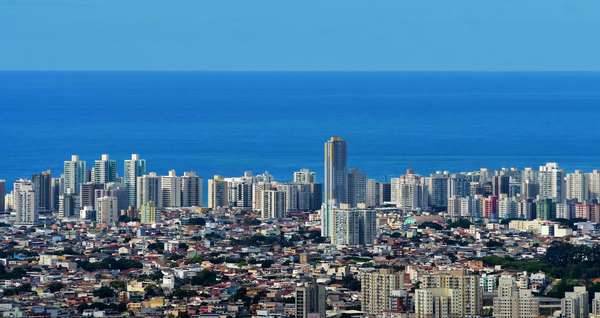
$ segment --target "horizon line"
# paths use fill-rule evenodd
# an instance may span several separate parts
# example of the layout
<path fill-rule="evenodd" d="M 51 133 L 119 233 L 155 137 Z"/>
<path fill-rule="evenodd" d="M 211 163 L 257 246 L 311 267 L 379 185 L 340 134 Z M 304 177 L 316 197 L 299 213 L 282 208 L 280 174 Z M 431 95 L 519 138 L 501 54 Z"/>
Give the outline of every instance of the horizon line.
<path fill-rule="evenodd" d="M 0 73 L 34 72 L 38 73 L 47 72 L 81 73 L 90 72 L 98 72 L 115 73 L 119 72 L 140 73 L 600 73 L 600 70 L 583 71 L 577 70 L 545 70 L 541 71 L 537 70 L 510 70 L 506 71 L 498 70 L 481 70 L 477 71 L 473 70 L 425 70 L 421 71 L 409 70 L 392 70 L 388 71 L 376 70 L 134 70 L 107 70 L 95 69 L 86 70 L 82 69 L 78 70 L 44 69 L 38 70 L 0 70 Z"/>

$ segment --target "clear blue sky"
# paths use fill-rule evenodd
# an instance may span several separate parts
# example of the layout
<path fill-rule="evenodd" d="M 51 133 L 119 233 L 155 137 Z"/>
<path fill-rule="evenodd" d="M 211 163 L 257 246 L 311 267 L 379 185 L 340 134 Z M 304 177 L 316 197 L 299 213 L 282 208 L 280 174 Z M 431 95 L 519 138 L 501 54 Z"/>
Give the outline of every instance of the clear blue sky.
<path fill-rule="evenodd" d="M 164 0 L 0 0 L 0 70 L 140 70 L 277 71 L 292 70 L 307 71 L 600 71 L 600 1 L 518 0 L 409 0 Z"/>

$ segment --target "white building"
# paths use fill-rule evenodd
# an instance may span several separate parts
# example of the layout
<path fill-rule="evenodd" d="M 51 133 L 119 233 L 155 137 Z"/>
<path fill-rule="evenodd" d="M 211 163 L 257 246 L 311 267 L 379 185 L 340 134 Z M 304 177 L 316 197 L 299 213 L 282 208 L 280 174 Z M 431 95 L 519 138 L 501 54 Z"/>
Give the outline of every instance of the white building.
<path fill-rule="evenodd" d="M 544 198 L 548 198 L 554 200 L 552 201 L 561 202 L 566 199 L 566 189 L 564 177 L 564 170 L 558 167 L 558 163 L 548 163 L 544 166 L 540 166 L 540 170 L 538 176 L 540 188 L 540 195 Z"/>
<path fill-rule="evenodd" d="M 137 200 L 138 177 L 143 177 L 146 173 L 146 159 L 140 159 L 139 154 L 132 154 L 131 159 L 125 161 L 124 188 L 127 192 L 128 200 L 128 205 L 132 206 L 141 207 Z"/>
<path fill-rule="evenodd" d="M 104 196 L 96 199 L 96 209 L 97 211 L 96 216 L 98 222 L 110 224 L 114 222 L 118 221 L 119 217 L 118 204 L 118 199 L 115 197 Z"/>
<path fill-rule="evenodd" d="M 15 192 L 16 206 L 15 204 L 16 215 L 16 219 L 15 224 L 20 225 L 32 226 L 38 224 L 39 220 L 39 214 L 37 200 L 37 195 L 35 191 L 30 189 L 28 190 L 20 190 Z"/>
<path fill-rule="evenodd" d="M 80 184 L 87 182 L 87 178 L 86 161 L 80 161 L 78 155 L 72 155 L 71 161 L 64 161 L 64 184 L 65 192 L 69 193 L 74 193 L 79 194 L 80 188 Z"/>

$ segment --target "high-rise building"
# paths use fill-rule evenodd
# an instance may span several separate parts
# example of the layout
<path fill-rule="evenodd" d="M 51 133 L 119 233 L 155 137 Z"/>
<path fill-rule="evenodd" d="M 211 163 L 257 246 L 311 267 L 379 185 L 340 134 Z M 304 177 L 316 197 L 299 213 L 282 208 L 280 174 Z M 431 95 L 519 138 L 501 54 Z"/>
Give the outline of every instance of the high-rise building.
<path fill-rule="evenodd" d="M 493 307 L 494 317 L 501 318 L 531 318 L 539 316 L 539 298 L 533 297 L 531 289 L 521 289 L 517 288 L 514 278 L 509 276 L 504 276 L 499 279 L 498 296 L 493 299 Z"/>
<path fill-rule="evenodd" d="M 71 193 L 80 194 L 80 184 L 87 182 L 87 176 L 86 161 L 80 161 L 78 155 L 73 155 L 70 161 L 64 161 L 64 183 L 65 193 Z"/>
<path fill-rule="evenodd" d="M 448 198 L 454 196 L 458 196 L 465 197 L 470 195 L 470 185 L 471 179 L 467 175 L 463 174 L 451 174 L 448 180 Z"/>
<path fill-rule="evenodd" d="M 462 317 L 460 302 L 461 298 L 458 290 L 449 288 L 423 288 L 415 290 L 415 306 L 415 318 L 457 318 Z"/>
<path fill-rule="evenodd" d="M 450 272 L 424 276 L 421 288 L 446 288 L 459 290 L 457 291 L 460 296 L 460 317 L 467 316 L 479 316 L 481 313 L 483 302 L 483 295 L 480 284 L 480 275 L 469 275 L 462 271 L 451 270 Z"/>
<path fill-rule="evenodd" d="M 399 207 L 410 209 L 417 209 L 429 206 L 429 196 L 428 187 L 425 182 L 424 178 L 417 174 L 413 173 L 412 169 L 409 169 L 406 175 L 396 178 L 391 178 L 391 191 L 390 200 L 396 204 Z"/>
<path fill-rule="evenodd" d="M 263 190 L 264 195 L 262 207 L 261 211 L 262 213 L 261 217 L 264 219 L 282 219 L 286 217 L 286 192 L 282 191 L 279 191 L 275 189 L 269 190 Z"/>
<path fill-rule="evenodd" d="M 94 168 L 93 173 L 93 177 L 92 179 L 93 183 L 104 183 L 115 182 L 117 178 L 116 167 L 116 160 L 111 160 L 108 154 L 103 154 L 101 160 L 95 160 Z"/>
<path fill-rule="evenodd" d="M 325 285 L 315 283 L 317 282 L 314 278 L 309 282 L 304 283 L 300 286 L 296 287 L 295 296 L 295 309 L 296 307 L 295 316 L 297 318 L 326 318 L 326 304 L 327 298 Z"/>
<path fill-rule="evenodd" d="M 141 208 L 140 215 L 140 219 L 142 224 L 151 224 L 156 223 L 161 221 L 161 218 L 160 209 L 157 209 L 157 208 L 153 201 L 149 201 L 148 203 L 144 204 Z"/>
<path fill-rule="evenodd" d="M 499 198 L 502 194 L 509 195 L 510 178 L 508 175 L 497 175 L 493 177 L 493 182 L 492 186 L 493 190 L 493 195 Z"/>
<path fill-rule="evenodd" d="M 311 171 L 308 169 L 301 169 L 300 171 L 294 172 L 293 177 L 293 182 L 298 183 L 316 183 L 316 173 Z"/>
<path fill-rule="evenodd" d="M 181 207 L 181 178 L 176 176 L 175 170 L 170 170 L 168 176 L 162 176 L 161 179 L 162 205 L 162 207 Z"/>
<path fill-rule="evenodd" d="M 32 226 L 38 224 L 39 220 L 39 215 L 37 193 L 31 189 L 21 190 L 15 192 L 16 200 L 15 211 L 16 209 L 16 219 L 15 224 L 19 225 Z"/>
<path fill-rule="evenodd" d="M 47 170 L 39 174 L 32 175 L 32 182 L 34 191 L 36 191 L 38 200 L 38 207 L 40 211 L 52 211 L 52 182 L 51 171 Z"/>
<path fill-rule="evenodd" d="M 64 194 L 59 197 L 59 202 L 58 206 L 59 216 L 62 219 L 67 219 L 76 218 L 78 209 L 77 208 L 80 197 L 74 194 Z M 90 206 L 89 206 L 92 210 L 94 209 Z"/>
<path fill-rule="evenodd" d="M 360 203 L 366 203 L 366 194 L 367 180 L 366 173 L 362 172 L 355 168 L 351 168 L 349 173 L 347 177 L 348 179 L 347 183 L 348 189 L 347 201 L 350 207 L 356 207 Z"/>
<path fill-rule="evenodd" d="M 367 207 L 374 207 L 379 205 L 379 200 L 377 183 L 375 179 L 367 179 L 366 186 L 366 200 L 365 202 Z"/>
<path fill-rule="evenodd" d="M 97 222 L 111 224 L 119 220 L 118 199 L 114 197 L 105 196 L 96 199 Z"/>
<path fill-rule="evenodd" d="M 139 154 L 132 154 L 132 158 L 125 161 L 124 168 L 125 166 L 124 175 L 124 181 L 123 185 L 128 194 L 128 206 L 134 206 L 139 207 L 142 205 L 136 205 L 137 203 L 138 193 L 137 195 L 138 178 L 146 175 L 146 159 L 140 159 Z M 157 204 L 159 202 L 154 202 Z"/>
<path fill-rule="evenodd" d="M 435 207 L 447 207 L 448 191 L 448 181 L 450 176 L 448 171 L 440 172 L 442 171 L 437 171 L 436 174 L 431 174 L 429 180 L 429 205 Z"/>
<path fill-rule="evenodd" d="M 333 228 L 333 232 L 331 235 L 331 243 L 341 245 L 353 245 L 374 244 L 374 242 L 377 237 L 377 230 L 376 223 L 377 219 L 375 210 L 354 210 L 334 209 L 332 214 Z"/>
<path fill-rule="evenodd" d="M 492 219 L 498 218 L 498 198 L 494 196 L 489 196 L 483 200 L 483 217 L 488 218 L 494 218 Z"/>
<path fill-rule="evenodd" d="M 136 187 L 137 199 L 136 207 L 140 208 L 142 206 L 151 201 L 160 209 L 163 205 L 161 200 L 162 196 L 161 185 L 161 178 L 157 176 L 154 172 L 148 174 L 137 178 L 137 183 Z M 128 195 L 132 194 L 128 190 Z"/>
<path fill-rule="evenodd" d="M 197 176 L 195 172 L 184 172 L 184 174 L 181 178 L 181 206 L 185 207 L 202 206 L 203 202 L 203 193 L 202 178 Z"/>
<path fill-rule="evenodd" d="M 378 199 L 378 203 L 381 204 L 392 201 L 391 198 L 391 183 L 389 182 L 378 182 L 377 185 Z"/>
<path fill-rule="evenodd" d="M 128 210 L 128 195 L 127 191 L 119 186 L 108 186 L 107 184 L 107 189 L 104 191 L 106 192 L 108 196 L 117 198 L 118 206 L 117 210 L 121 212 L 122 211 Z"/>
<path fill-rule="evenodd" d="M 336 200 L 329 200 L 322 204 L 320 212 L 321 228 L 321 237 L 331 237 L 334 232 L 334 223 L 333 219 L 334 215 L 334 211 L 338 206 Z"/>
<path fill-rule="evenodd" d="M 518 216 L 517 206 L 517 202 L 511 198 L 504 197 L 498 201 L 498 217 L 502 219 L 515 218 L 519 217 Z"/>
<path fill-rule="evenodd" d="M 517 203 L 517 213 L 519 218 L 527 220 L 531 220 L 535 218 L 535 212 L 534 205 L 531 199 L 524 199 L 518 202 Z"/>
<path fill-rule="evenodd" d="M 18 180 L 13 183 L 12 198 L 11 207 L 16 210 L 18 197 L 17 194 L 20 191 L 27 191 L 29 190 L 34 191 L 33 184 L 30 180 L 23 178 Z M 34 205 L 38 205 L 37 201 Z"/>
<path fill-rule="evenodd" d="M 600 170 L 593 170 L 593 172 L 588 174 L 587 175 L 587 181 L 589 192 L 589 198 L 592 199 L 600 199 Z"/>
<path fill-rule="evenodd" d="M 600 315 L 600 294 L 599 292 L 595 292 L 594 294 L 594 298 L 592 301 L 592 314 L 598 316 Z"/>
<path fill-rule="evenodd" d="M 575 170 L 574 173 L 567 174 L 566 179 L 566 199 L 571 200 L 576 200 L 579 202 L 583 202 L 589 199 L 589 190 L 588 183 L 589 177 L 580 170 Z"/>
<path fill-rule="evenodd" d="M 588 293 L 585 286 L 575 286 L 573 292 L 566 292 L 564 297 L 561 301 L 561 317 L 568 318 L 585 318 L 589 317 L 589 302 Z"/>
<path fill-rule="evenodd" d="M 52 178 L 51 182 L 52 190 L 52 209 L 53 211 L 57 211 L 59 206 L 59 197 L 65 193 L 64 182 L 64 178 L 62 177 L 58 177 L 60 178 Z"/>
<path fill-rule="evenodd" d="M 540 170 L 538 176 L 540 188 L 539 193 L 543 198 L 547 198 L 552 200 L 556 202 L 561 202 L 566 199 L 565 193 L 566 191 L 564 176 L 564 170 L 558 167 L 558 163 L 548 163 L 544 166 L 540 166 Z"/>
<path fill-rule="evenodd" d="M 389 299 L 393 291 L 401 289 L 404 287 L 404 275 L 401 273 L 397 273 L 392 269 L 381 269 L 379 270 L 374 270 L 361 272 L 359 278 L 361 282 L 361 292 L 362 296 L 361 309 L 363 312 L 371 314 L 380 314 L 391 309 L 391 304 Z"/>
<path fill-rule="evenodd" d="M 219 175 L 215 175 L 213 179 L 208 179 L 208 207 L 214 209 L 221 207 L 227 207 L 229 202 L 228 199 L 228 183 L 223 177 Z"/>
<path fill-rule="evenodd" d="M 348 184 L 347 171 L 347 143 L 339 137 L 331 137 L 331 139 L 325 143 L 324 182 L 325 201 L 333 199 L 340 203 L 347 203 Z"/>
<path fill-rule="evenodd" d="M 5 180 L 0 180 L 0 212 L 4 212 L 5 210 L 5 193 L 6 189 L 5 184 Z"/>
<path fill-rule="evenodd" d="M 536 207 L 537 217 L 544 220 L 552 220 L 556 219 L 556 205 L 552 200 L 551 198 L 546 198 L 536 203 Z"/>
<path fill-rule="evenodd" d="M 96 199 L 96 190 L 104 190 L 104 183 L 98 183 L 88 182 L 80 185 L 81 191 L 80 195 L 81 201 L 81 207 L 89 206 L 95 209 Z M 104 194 L 100 195 L 104 197 Z"/>

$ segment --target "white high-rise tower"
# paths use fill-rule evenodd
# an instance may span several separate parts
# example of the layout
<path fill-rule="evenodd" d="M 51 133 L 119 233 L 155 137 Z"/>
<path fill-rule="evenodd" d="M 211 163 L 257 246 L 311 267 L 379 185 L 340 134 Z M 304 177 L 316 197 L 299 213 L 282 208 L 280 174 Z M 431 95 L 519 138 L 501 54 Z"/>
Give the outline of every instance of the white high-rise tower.
<path fill-rule="evenodd" d="M 140 159 L 139 154 L 132 154 L 132 158 L 129 160 L 125 160 L 124 183 L 124 189 L 127 191 L 128 203 L 129 206 L 136 206 L 137 194 L 137 178 L 146 175 L 146 159 Z M 154 203 L 158 205 L 158 201 Z M 140 207 L 139 205 L 136 207 Z"/>
<path fill-rule="evenodd" d="M 80 184 L 87 182 L 86 161 L 80 161 L 78 155 L 72 155 L 71 161 L 64 161 L 64 186 L 65 192 L 79 194 L 80 189 Z"/>

